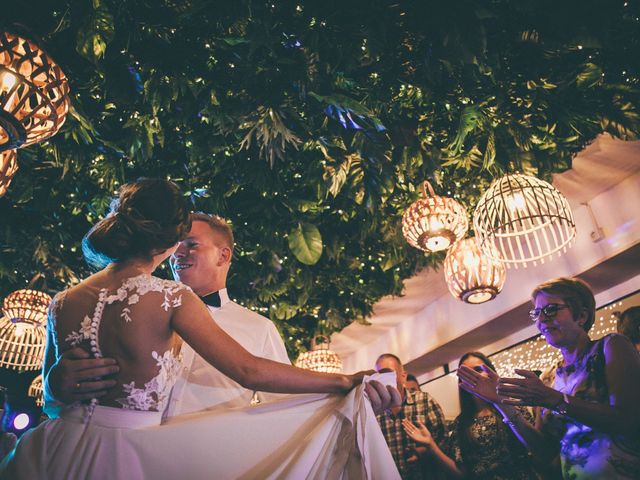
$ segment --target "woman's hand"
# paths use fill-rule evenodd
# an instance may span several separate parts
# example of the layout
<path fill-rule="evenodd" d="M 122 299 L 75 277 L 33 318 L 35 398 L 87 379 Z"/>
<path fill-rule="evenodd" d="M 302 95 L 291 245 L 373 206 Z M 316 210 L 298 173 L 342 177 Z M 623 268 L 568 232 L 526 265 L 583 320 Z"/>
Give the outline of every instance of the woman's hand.
<path fill-rule="evenodd" d="M 402 423 L 404 431 L 406 432 L 408 436 L 416 442 L 423 444 L 430 449 L 434 445 L 434 440 L 430 432 L 427 428 L 423 423 L 419 421 L 417 426 L 407 419 L 403 419 Z"/>
<path fill-rule="evenodd" d="M 484 372 L 479 372 L 462 364 L 458 370 L 457 374 L 460 381 L 460 387 L 472 394 L 488 402 L 496 404 L 500 403 L 501 399 L 497 392 L 498 382 L 500 378 L 495 371 L 485 365 L 480 366 Z"/>
<path fill-rule="evenodd" d="M 498 383 L 497 390 L 498 394 L 503 398 L 502 403 L 509 405 L 532 406 L 539 406 L 550 409 L 555 407 L 562 401 L 563 397 L 562 393 L 552 388 L 545 386 L 535 373 L 528 370 L 516 369 L 515 373 L 525 378 L 501 378 Z"/>

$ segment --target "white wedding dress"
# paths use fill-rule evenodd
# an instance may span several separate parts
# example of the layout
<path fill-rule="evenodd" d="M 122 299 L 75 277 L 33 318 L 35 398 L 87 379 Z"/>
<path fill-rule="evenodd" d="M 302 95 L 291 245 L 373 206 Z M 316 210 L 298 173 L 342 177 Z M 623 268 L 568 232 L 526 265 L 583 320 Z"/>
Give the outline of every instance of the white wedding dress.
<path fill-rule="evenodd" d="M 0 479 L 229 479 L 240 478 L 393 479 L 399 476 L 362 385 L 345 396 L 317 394 L 289 395 L 271 403 L 213 412 L 202 412 L 175 417 L 161 425 L 163 412 L 181 367 L 180 340 L 174 332 L 157 334 L 153 321 L 180 307 L 185 285 L 145 275 L 128 278 L 114 293 L 101 288 L 87 313 L 74 313 L 75 322 L 58 322 L 58 315 L 64 304 L 65 293 L 58 295 L 51 306 L 49 318 L 49 348 L 55 354 L 77 345 L 87 347 L 97 358 L 103 354 L 117 358 L 121 367 L 118 386 L 100 400 L 61 408 L 58 417 L 49 420 L 23 435 L 15 449 L 0 466 Z M 89 306 L 84 297 L 73 304 Z"/>

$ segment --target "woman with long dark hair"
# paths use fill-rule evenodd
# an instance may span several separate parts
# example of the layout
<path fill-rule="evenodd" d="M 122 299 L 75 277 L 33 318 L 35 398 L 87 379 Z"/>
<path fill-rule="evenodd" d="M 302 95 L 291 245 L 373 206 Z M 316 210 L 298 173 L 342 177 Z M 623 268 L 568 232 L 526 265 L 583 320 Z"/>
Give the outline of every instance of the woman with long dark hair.
<path fill-rule="evenodd" d="M 444 451 L 437 445 L 424 425 L 414 425 L 409 421 L 404 422 L 405 431 L 414 441 L 425 444 L 428 452 L 453 476 L 459 478 L 495 479 L 538 479 L 529 461 L 526 451 L 504 423 L 501 416 L 491 404 L 459 388 L 460 414 L 450 426 L 450 435 L 448 444 Z M 482 375 L 487 375 L 487 371 L 495 371 L 491 361 L 482 352 L 468 352 L 461 357 L 459 365 L 472 369 Z M 532 416 L 526 411 L 522 413 L 532 421 Z"/>

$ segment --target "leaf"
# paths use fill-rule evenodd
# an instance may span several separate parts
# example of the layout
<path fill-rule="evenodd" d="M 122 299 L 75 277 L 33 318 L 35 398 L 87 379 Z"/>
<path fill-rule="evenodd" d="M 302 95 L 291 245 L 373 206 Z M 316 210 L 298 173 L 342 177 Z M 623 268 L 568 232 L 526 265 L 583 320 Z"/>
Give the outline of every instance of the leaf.
<path fill-rule="evenodd" d="M 460 116 L 458 130 L 455 138 L 450 147 L 454 155 L 460 153 L 464 146 L 464 143 L 468 135 L 482 124 L 484 120 L 484 115 L 477 106 L 472 105 L 465 107 Z"/>
<path fill-rule="evenodd" d="M 288 239 L 288 244 L 291 251 L 300 262 L 307 265 L 313 265 L 317 263 L 322 254 L 323 246 L 321 233 L 315 225 L 306 223 L 302 223 L 296 228 L 289 232 Z"/>
<path fill-rule="evenodd" d="M 104 56 L 108 44 L 113 40 L 115 33 L 115 26 L 113 16 L 105 5 L 102 4 L 100 0 L 94 0 L 93 5 L 94 9 L 91 15 L 78 31 L 76 39 L 76 51 L 81 55 L 94 63 Z"/>
<path fill-rule="evenodd" d="M 346 182 L 350 171 L 353 164 L 359 164 L 361 160 L 360 156 L 357 154 L 351 154 L 346 156 L 345 161 L 340 164 L 338 168 L 331 166 L 326 166 L 324 177 L 328 185 L 328 193 L 335 197 L 336 197 L 343 187 Z"/>
<path fill-rule="evenodd" d="M 576 84 L 580 87 L 587 88 L 591 88 L 601 83 L 603 79 L 603 72 L 601 68 L 597 65 L 592 63 L 588 63 L 584 65 L 583 70 L 577 75 L 576 80 Z"/>

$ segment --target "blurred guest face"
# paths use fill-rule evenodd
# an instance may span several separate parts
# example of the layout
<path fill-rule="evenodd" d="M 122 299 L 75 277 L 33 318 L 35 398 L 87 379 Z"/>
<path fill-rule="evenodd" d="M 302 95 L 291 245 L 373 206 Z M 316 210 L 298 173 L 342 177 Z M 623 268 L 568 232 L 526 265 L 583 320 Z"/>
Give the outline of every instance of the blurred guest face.
<path fill-rule="evenodd" d="M 420 387 L 418 383 L 415 381 L 411 380 L 407 380 L 406 383 L 405 388 L 409 391 L 420 391 Z"/>
<path fill-rule="evenodd" d="M 572 312 L 564 298 L 541 292 L 535 297 L 534 308 L 541 311 L 535 323 L 538 329 L 546 339 L 547 343 L 557 348 L 564 347 L 569 347 L 576 344 L 580 336 L 586 333 L 582 327 L 587 318 L 585 310 L 582 312 L 578 318 L 574 318 Z M 556 306 L 552 310 L 553 314 L 547 314 L 544 309 L 550 305 Z"/>

